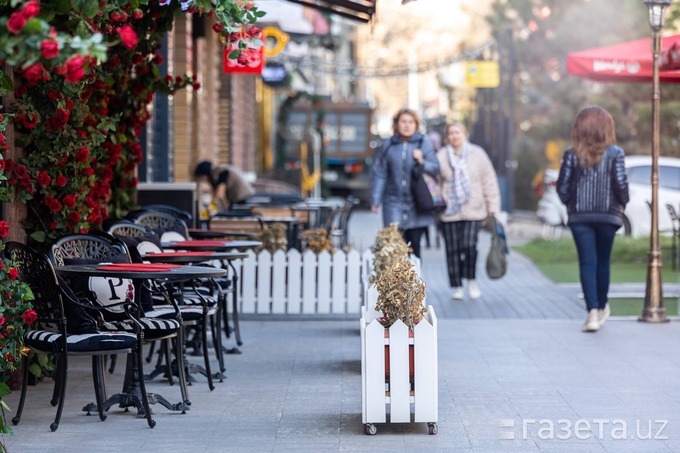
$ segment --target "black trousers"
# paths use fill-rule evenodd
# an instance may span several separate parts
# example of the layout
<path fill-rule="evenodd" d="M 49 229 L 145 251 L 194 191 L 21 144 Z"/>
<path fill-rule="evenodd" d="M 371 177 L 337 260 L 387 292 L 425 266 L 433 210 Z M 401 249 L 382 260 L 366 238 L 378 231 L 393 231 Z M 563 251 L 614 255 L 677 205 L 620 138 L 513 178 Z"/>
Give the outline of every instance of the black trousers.
<path fill-rule="evenodd" d="M 420 227 L 418 228 L 408 229 L 402 230 L 402 236 L 405 242 L 409 243 L 414 255 L 420 258 L 421 254 L 421 239 L 423 234 L 427 229 L 427 227 Z"/>
<path fill-rule="evenodd" d="M 481 221 L 457 221 L 453 222 L 445 222 L 441 223 L 441 228 L 445 243 L 448 272 L 451 287 L 462 287 L 462 279 L 475 279 L 476 275 L 477 249 L 478 236 L 481 226 Z"/>

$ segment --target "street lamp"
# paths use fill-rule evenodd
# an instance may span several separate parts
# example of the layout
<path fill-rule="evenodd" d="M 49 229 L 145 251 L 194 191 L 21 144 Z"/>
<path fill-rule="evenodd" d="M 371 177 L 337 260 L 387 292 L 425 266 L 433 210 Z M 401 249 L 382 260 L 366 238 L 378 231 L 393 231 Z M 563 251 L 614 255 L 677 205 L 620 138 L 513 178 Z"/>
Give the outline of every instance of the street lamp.
<path fill-rule="evenodd" d="M 647 279 L 644 306 L 640 321 L 651 322 L 662 322 L 667 321 L 662 292 L 662 262 L 659 244 L 658 205 L 658 161 L 660 152 L 659 147 L 660 126 L 659 121 L 660 92 L 659 87 L 659 74 L 660 32 L 663 25 L 665 9 L 671 4 L 671 0 L 643 0 L 648 9 L 649 15 L 649 21 L 652 32 L 653 75 L 652 106 L 652 166 L 651 181 L 652 189 L 650 247 L 648 254 Z"/>

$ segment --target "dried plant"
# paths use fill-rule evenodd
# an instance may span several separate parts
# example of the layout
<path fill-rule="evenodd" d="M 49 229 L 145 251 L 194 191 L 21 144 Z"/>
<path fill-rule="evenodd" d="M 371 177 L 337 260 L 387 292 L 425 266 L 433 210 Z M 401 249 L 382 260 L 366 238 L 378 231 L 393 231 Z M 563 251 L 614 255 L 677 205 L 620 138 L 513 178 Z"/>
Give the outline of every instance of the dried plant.
<path fill-rule="evenodd" d="M 373 270 L 369 279 L 370 283 L 375 283 L 380 277 L 383 272 L 395 262 L 403 260 L 407 258 L 411 250 L 408 244 L 404 241 L 402 236 L 396 225 L 394 224 L 389 227 L 383 228 L 377 233 L 375 242 L 371 249 L 374 255 Z"/>
<path fill-rule="evenodd" d="M 420 321 L 427 310 L 424 304 L 426 294 L 424 281 L 419 276 L 408 259 L 402 259 L 394 263 L 384 271 L 376 283 L 376 288 L 378 292 L 378 297 L 375 308 L 383 313 L 384 319 L 383 325 L 389 328 L 396 320 L 400 319 L 407 325 L 410 331 Z"/>
<path fill-rule="evenodd" d="M 286 232 L 286 226 L 282 223 L 275 223 L 271 225 L 266 225 L 259 234 L 257 240 L 261 241 L 262 245 L 258 252 L 263 249 L 267 249 L 271 254 L 278 250 L 286 251 L 288 246 Z"/>
<path fill-rule="evenodd" d="M 330 233 L 325 228 L 317 228 L 319 229 L 307 230 L 302 233 L 303 241 L 304 239 L 306 245 L 305 249 L 311 250 L 317 254 L 326 251 L 332 254 L 335 251 L 332 242 Z"/>

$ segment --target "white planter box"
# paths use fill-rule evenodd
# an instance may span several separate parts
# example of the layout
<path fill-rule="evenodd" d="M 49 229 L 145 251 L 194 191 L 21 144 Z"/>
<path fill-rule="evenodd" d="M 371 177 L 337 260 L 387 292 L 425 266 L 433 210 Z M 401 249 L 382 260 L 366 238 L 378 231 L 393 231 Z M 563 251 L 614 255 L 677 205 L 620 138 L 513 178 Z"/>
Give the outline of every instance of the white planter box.
<path fill-rule="evenodd" d="M 362 307 L 362 317 L 360 322 L 362 363 L 362 422 L 365 426 L 367 434 L 375 434 L 377 430 L 375 423 L 386 423 L 388 412 L 390 423 L 427 422 L 430 434 L 436 434 L 438 417 L 438 385 L 437 320 L 433 307 L 429 306 L 423 320 L 415 326 L 412 339 L 410 338 L 407 326 L 399 320 L 389 328 L 389 337 L 385 337 L 385 329 L 377 320 L 381 313 Z M 411 379 L 409 367 L 409 349 L 412 345 L 414 356 L 414 373 Z M 385 364 L 386 346 L 389 346 L 389 376 L 386 372 Z"/>

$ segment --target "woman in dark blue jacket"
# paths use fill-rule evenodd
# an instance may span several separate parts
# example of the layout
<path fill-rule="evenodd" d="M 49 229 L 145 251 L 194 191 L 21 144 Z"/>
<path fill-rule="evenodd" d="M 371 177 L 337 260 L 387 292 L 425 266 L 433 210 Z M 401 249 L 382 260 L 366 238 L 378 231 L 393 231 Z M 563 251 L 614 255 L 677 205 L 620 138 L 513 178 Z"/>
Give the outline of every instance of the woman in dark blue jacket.
<path fill-rule="evenodd" d="M 411 191 L 411 173 L 416 162 L 423 165 L 424 171 L 434 176 L 439 175 L 439 164 L 432 146 L 428 139 L 419 132 L 420 122 L 418 115 L 411 109 L 400 109 L 393 118 L 393 126 L 394 134 L 376 154 L 373 165 L 371 199 L 371 210 L 376 214 L 381 204 L 383 213 L 383 225 L 387 227 L 394 223 L 398 224 L 405 241 L 410 243 L 414 254 L 420 258 L 420 243 L 422 234 L 428 226 L 435 222 L 432 214 L 417 213 Z"/>
<path fill-rule="evenodd" d="M 616 145 L 614 118 L 601 106 L 589 106 L 582 109 L 577 115 L 571 130 L 572 147 L 564 152 L 557 185 L 557 192 L 562 202 L 567 206 L 568 222 L 578 251 L 580 279 L 588 313 L 586 321 L 582 328 L 583 332 L 596 332 L 608 317 L 610 312 L 607 297 L 610 280 L 610 256 L 616 232 L 623 224 L 623 213 L 629 197 L 623 150 Z"/>

